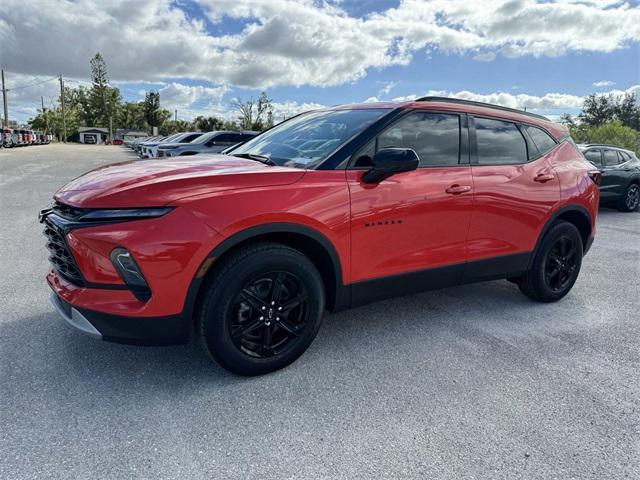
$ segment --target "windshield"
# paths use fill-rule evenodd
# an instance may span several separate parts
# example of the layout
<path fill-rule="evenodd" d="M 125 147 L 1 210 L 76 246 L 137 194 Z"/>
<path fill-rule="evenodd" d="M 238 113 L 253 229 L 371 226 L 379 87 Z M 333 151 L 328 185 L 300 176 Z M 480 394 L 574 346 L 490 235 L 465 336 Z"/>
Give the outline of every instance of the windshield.
<path fill-rule="evenodd" d="M 315 111 L 302 114 L 287 121 L 252 139 L 232 150 L 229 154 L 236 155 L 265 157 L 272 163 L 277 165 L 300 168 L 313 168 L 321 162 L 352 137 L 363 130 L 391 110 L 387 109 L 354 109 L 348 110 Z"/>
<path fill-rule="evenodd" d="M 191 141 L 190 143 L 195 144 L 202 144 L 206 142 L 214 135 L 219 132 L 213 131 L 215 132 L 209 132 L 202 135 Z"/>

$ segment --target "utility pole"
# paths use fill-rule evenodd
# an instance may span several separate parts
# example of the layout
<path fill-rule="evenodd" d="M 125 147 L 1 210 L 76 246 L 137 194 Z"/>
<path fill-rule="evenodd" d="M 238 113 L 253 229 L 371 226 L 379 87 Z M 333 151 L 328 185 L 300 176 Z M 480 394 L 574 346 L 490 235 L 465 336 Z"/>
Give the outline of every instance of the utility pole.
<path fill-rule="evenodd" d="M 45 132 L 48 136 L 49 130 L 48 119 L 45 113 L 47 112 L 45 110 L 43 96 L 41 96 L 41 107 L 42 115 L 45 120 L 46 124 L 46 130 Z"/>
<path fill-rule="evenodd" d="M 65 109 L 64 86 L 63 78 L 61 74 L 59 77 L 60 87 L 60 95 L 62 115 L 63 133 L 63 142 L 66 143 L 66 126 Z"/>
<path fill-rule="evenodd" d="M 177 122 L 178 118 L 177 109 L 175 109 L 175 115 L 174 119 L 175 117 L 175 122 Z"/>
<path fill-rule="evenodd" d="M 3 102 L 4 110 L 4 121 L 3 125 L 4 127 L 8 127 L 8 121 L 9 123 L 8 114 L 7 93 L 4 76 L 4 70 L 1 71 L 2 83 Z"/>

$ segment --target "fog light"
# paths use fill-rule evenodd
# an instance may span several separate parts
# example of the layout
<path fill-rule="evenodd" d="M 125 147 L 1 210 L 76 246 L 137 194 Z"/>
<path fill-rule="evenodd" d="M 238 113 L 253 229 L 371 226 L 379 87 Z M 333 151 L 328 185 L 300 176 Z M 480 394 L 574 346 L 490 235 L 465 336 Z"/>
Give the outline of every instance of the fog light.
<path fill-rule="evenodd" d="M 116 248 L 111 252 L 110 257 L 115 268 L 125 283 L 130 287 L 133 294 L 138 300 L 146 302 L 151 297 L 151 292 L 143 275 L 130 252 L 123 248 Z"/>

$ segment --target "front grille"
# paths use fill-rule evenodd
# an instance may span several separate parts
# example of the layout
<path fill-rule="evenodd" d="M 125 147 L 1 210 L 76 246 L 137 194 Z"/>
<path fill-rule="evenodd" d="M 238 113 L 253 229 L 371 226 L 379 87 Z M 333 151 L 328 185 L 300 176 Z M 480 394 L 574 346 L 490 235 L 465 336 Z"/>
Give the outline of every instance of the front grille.
<path fill-rule="evenodd" d="M 56 201 L 51 206 L 51 211 L 57 215 L 66 219 L 74 220 L 79 218 L 80 216 L 89 211 L 89 209 L 84 209 L 64 204 Z"/>
<path fill-rule="evenodd" d="M 62 277 L 77 286 L 83 286 L 84 280 L 81 273 L 66 242 L 64 234 L 60 229 L 49 220 L 44 220 L 44 234 L 47 240 L 46 246 L 50 254 L 49 259 L 55 271 Z"/>

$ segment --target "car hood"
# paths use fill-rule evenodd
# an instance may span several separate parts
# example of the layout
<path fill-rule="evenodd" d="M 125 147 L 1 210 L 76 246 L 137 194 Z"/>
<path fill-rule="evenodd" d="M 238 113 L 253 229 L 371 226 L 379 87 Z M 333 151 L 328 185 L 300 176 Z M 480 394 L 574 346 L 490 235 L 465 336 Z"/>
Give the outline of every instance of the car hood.
<path fill-rule="evenodd" d="M 199 156 L 175 157 L 170 159 L 125 162 L 102 167 L 87 173 L 75 179 L 59 190 L 54 196 L 55 200 L 73 206 L 87 208 L 117 208 L 174 205 L 188 197 L 212 194 L 226 190 L 267 187 L 294 183 L 304 175 L 305 170 L 292 168 L 269 166 L 256 161 L 221 155 L 197 155 Z"/>

